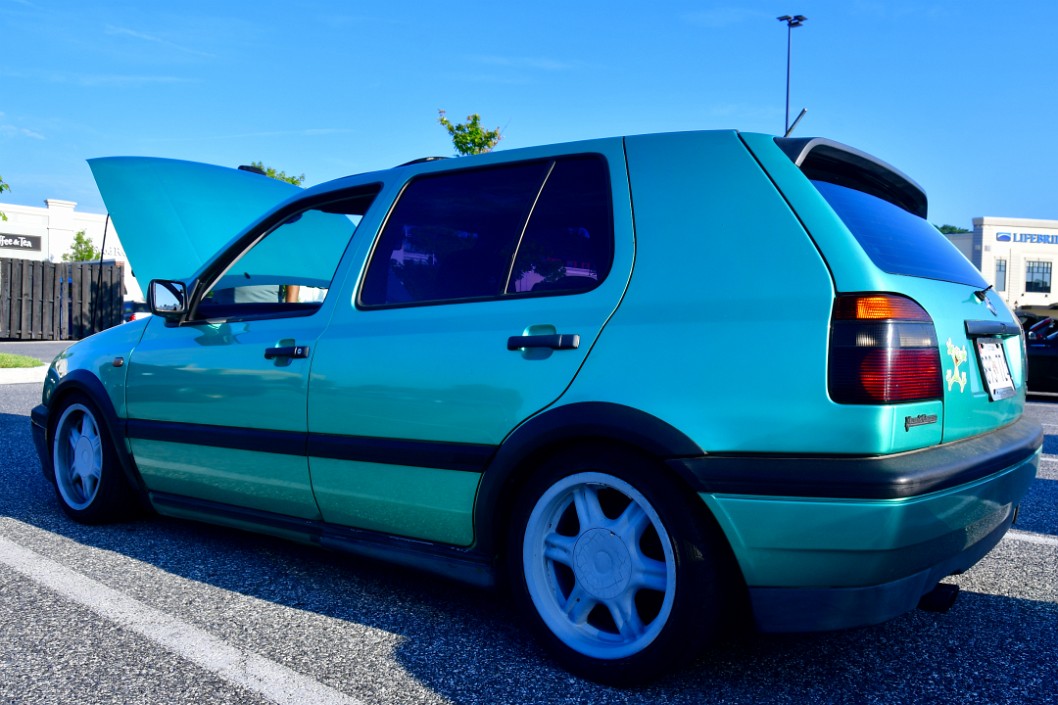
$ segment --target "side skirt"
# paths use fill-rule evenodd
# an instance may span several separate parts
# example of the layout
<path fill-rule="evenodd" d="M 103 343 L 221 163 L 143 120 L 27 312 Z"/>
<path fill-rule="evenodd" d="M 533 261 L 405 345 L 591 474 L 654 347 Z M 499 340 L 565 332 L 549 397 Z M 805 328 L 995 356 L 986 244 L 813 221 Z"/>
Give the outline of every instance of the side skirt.
<path fill-rule="evenodd" d="M 495 587 L 497 583 L 496 567 L 491 557 L 472 550 L 347 527 L 331 525 L 321 521 L 309 520 L 165 493 L 150 492 L 150 501 L 159 514 L 178 518 L 196 520 L 270 535 L 425 571 L 449 579 L 485 588 Z"/>

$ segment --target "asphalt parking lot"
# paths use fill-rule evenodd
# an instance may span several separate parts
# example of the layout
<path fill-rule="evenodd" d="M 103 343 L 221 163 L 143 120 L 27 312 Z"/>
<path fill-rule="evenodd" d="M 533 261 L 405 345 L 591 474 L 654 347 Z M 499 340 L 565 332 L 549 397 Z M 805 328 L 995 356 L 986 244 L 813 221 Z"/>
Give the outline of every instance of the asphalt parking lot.
<path fill-rule="evenodd" d="M 694 664 L 644 689 L 619 691 L 580 681 L 553 666 L 525 632 L 504 597 L 407 571 L 242 532 L 154 517 L 103 527 L 83 527 L 60 513 L 33 451 L 27 414 L 39 397 L 39 384 L 0 385 L 0 464 L 5 491 L 0 496 L 0 703 L 489 703 L 1058 703 L 1058 399 L 1032 399 L 1028 412 L 1045 425 L 1047 454 L 1013 531 L 978 567 L 951 580 L 962 587 L 961 597 L 947 614 L 913 612 L 880 626 L 832 634 L 784 636 L 747 635 L 705 654 Z"/>

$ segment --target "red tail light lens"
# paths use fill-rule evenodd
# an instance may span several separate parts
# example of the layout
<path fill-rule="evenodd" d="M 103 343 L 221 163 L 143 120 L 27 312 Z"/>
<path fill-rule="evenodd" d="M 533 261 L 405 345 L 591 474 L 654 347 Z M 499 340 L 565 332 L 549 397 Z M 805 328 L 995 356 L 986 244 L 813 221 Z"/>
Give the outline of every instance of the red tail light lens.
<path fill-rule="evenodd" d="M 835 402 L 849 404 L 877 404 L 900 403 L 942 398 L 942 376 L 939 350 L 932 318 L 918 303 L 904 296 L 871 293 L 839 296 L 835 302 L 832 320 L 828 380 L 829 394 Z"/>

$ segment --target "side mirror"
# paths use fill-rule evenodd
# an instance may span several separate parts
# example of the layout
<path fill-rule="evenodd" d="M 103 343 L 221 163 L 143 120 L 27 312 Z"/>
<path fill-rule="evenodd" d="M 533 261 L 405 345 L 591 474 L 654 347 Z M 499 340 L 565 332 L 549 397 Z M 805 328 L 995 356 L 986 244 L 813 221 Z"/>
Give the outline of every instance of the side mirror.
<path fill-rule="evenodd" d="M 169 319 L 176 319 L 186 314 L 188 310 L 188 297 L 186 284 L 180 281 L 164 280 L 152 280 L 149 287 L 149 306 L 152 313 Z"/>

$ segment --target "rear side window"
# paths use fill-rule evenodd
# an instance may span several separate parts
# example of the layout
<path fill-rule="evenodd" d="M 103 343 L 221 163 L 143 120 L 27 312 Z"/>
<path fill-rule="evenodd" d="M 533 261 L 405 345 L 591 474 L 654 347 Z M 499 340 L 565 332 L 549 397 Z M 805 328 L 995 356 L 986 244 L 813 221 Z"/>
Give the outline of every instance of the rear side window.
<path fill-rule="evenodd" d="M 890 273 L 959 283 L 982 288 L 987 285 L 979 271 L 935 228 L 927 221 L 885 200 L 854 189 L 822 181 L 812 182 L 849 229 L 872 261 L 882 270 Z"/>
<path fill-rule="evenodd" d="M 581 156 L 420 177 L 409 183 L 386 222 L 368 266 L 359 304 L 366 307 L 411 305 L 561 293 L 574 293 L 594 288 L 609 272 L 613 255 L 612 203 L 606 162 L 598 156 Z"/>

